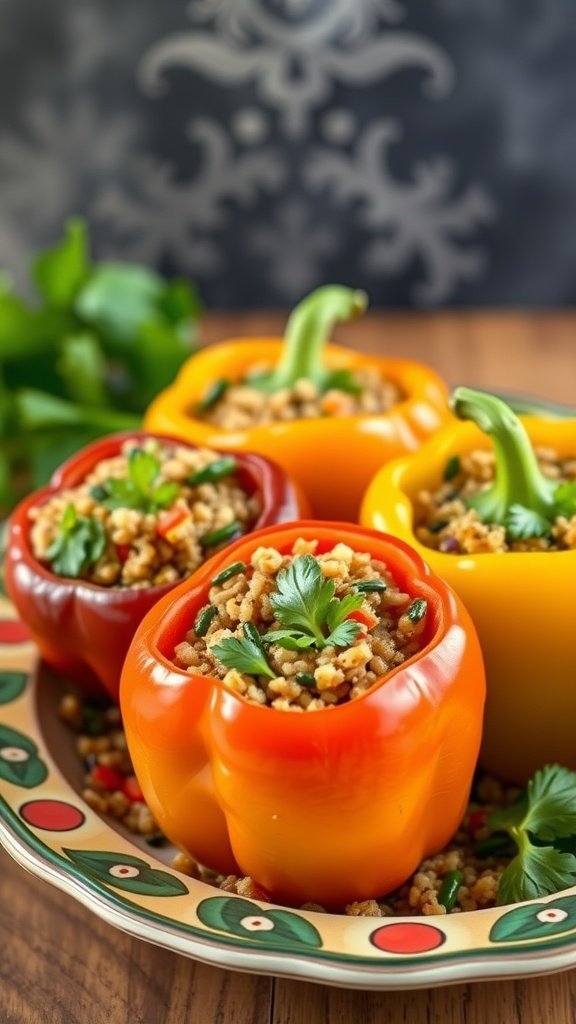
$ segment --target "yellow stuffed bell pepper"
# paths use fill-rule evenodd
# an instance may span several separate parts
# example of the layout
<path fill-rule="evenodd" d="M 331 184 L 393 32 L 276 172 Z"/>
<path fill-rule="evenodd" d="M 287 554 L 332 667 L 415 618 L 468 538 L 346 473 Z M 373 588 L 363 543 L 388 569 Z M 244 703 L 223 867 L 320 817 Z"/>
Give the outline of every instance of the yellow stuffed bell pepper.
<path fill-rule="evenodd" d="M 522 785 L 542 765 L 557 762 L 576 770 L 576 419 L 557 421 L 528 417 L 520 421 L 504 402 L 492 396 L 460 387 L 454 394 L 453 407 L 456 415 L 476 422 L 456 422 L 445 429 L 416 454 L 384 467 L 374 478 L 364 498 L 361 523 L 399 537 L 412 545 L 438 575 L 449 583 L 466 604 L 478 631 L 487 669 L 487 701 L 480 763 L 485 770 Z M 463 502 L 473 513 L 458 540 L 449 515 L 422 528 L 416 520 L 419 508 L 443 483 L 449 501 Z M 473 490 L 464 481 L 461 462 L 477 450 L 495 451 L 494 477 Z M 563 483 L 543 474 L 532 446 L 554 450 L 568 474 Z"/>
<path fill-rule="evenodd" d="M 364 293 L 340 286 L 326 286 L 310 294 L 292 311 L 284 338 L 234 340 L 208 347 L 187 361 L 173 385 L 156 397 L 145 418 L 146 430 L 169 434 L 198 445 L 259 453 L 277 461 L 306 492 L 316 517 L 325 519 L 356 520 L 365 486 L 384 461 L 416 449 L 448 418 L 447 389 L 435 371 L 417 361 L 364 354 L 326 342 L 336 322 L 350 320 L 364 312 L 367 300 Z M 361 378 L 370 370 L 396 396 L 390 405 L 384 401 L 381 411 L 368 411 Z M 220 426 L 214 413 L 233 396 L 254 407 L 254 423 L 241 418 L 242 426 Z M 275 401 L 271 416 L 264 423 L 260 410 L 272 395 Z"/>

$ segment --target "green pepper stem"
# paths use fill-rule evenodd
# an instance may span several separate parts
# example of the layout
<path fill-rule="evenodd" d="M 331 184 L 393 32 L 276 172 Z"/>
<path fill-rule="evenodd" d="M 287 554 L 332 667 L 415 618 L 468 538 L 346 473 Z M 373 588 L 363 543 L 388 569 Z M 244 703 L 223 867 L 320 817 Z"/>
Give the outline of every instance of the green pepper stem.
<path fill-rule="evenodd" d="M 493 395 L 459 386 L 453 393 L 451 403 L 454 413 L 461 419 L 473 421 L 481 430 L 492 438 L 496 460 L 495 478 L 493 484 L 468 500 L 468 504 L 475 509 L 484 522 L 505 524 L 511 506 L 518 504 L 544 516 L 549 515 L 554 503 L 555 484 L 542 474 L 530 440 L 524 426 L 506 403 Z"/>
<path fill-rule="evenodd" d="M 363 314 L 367 306 L 367 296 L 365 292 L 336 285 L 328 285 L 317 289 L 304 298 L 293 310 L 287 323 L 283 354 L 273 373 L 254 381 L 253 385 L 267 391 L 272 391 L 292 386 L 300 379 L 311 380 L 321 391 L 325 387 L 329 374 L 322 362 L 322 352 L 335 323 L 350 320 Z"/>

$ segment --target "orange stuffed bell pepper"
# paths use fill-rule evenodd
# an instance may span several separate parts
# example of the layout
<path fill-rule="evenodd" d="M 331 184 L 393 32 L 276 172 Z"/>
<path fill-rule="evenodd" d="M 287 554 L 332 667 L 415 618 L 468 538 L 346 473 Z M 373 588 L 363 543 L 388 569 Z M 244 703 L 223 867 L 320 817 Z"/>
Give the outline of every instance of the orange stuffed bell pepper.
<path fill-rule="evenodd" d="M 572 616 L 576 601 L 576 419 L 559 421 L 528 417 L 520 421 L 506 404 L 494 396 L 459 387 L 452 402 L 457 415 L 475 422 L 453 423 L 415 455 L 384 467 L 369 486 L 362 509 L 363 524 L 394 534 L 410 544 L 462 598 L 477 627 L 486 664 L 487 701 L 480 765 L 503 778 L 521 784 L 546 763 L 559 763 L 576 769 L 574 726 L 576 719 L 576 633 Z M 532 445 L 542 446 L 546 475 L 538 464 Z"/>
<path fill-rule="evenodd" d="M 304 488 L 316 517 L 356 520 L 362 495 L 370 479 L 384 461 L 418 448 L 448 415 L 446 387 L 433 370 L 415 361 L 364 354 L 327 342 L 335 322 L 353 319 L 365 310 L 366 294 L 339 286 L 326 286 L 310 294 L 294 309 L 288 321 L 285 338 L 233 340 L 206 348 L 185 364 L 174 384 L 157 397 L 146 414 L 145 427 L 152 431 L 167 432 L 194 443 L 237 451 L 250 450 L 273 458 Z"/>
<path fill-rule="evenodd" d="M 121 707 L 130 753 L 142 791 L 163 832 L 202 864 L 223 873 L 242 871 L 276 899 L 295 904 L 313 900 L 329 908 L 386 893 L 403 882 L 426 855 L 439 851 L 455 832 L 465 809 L 480 741 L 485 676 L 478 641 L 467 612 L 450 590 L 407 545 L 396 539 L 344 523 L 303 522 L 260 530 L 220 553 L 147 614 L 127 656 L 121 683 Z M 209 640 L 215 616 L 237 629 L 216 629 Z"/>

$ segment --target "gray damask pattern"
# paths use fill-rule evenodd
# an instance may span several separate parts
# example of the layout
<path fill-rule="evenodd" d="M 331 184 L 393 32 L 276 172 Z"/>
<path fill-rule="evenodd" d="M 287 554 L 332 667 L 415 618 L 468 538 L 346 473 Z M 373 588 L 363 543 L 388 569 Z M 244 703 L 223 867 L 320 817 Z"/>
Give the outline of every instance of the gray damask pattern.
<path fill-rule="evenodd" d="M 550 54 L 566 80 L 576 83 L 575 38 L 570 0 L 529 1 L 516 12 L 482 0 L 434 0 L 423 6 L 403 0 L 127 0 L 0 0 L 0 265 L 19 277 L 31 252 L 59 232 L 63 218 L 78 211 L 91 220 L 98 253 L 146 261 L 167 271 L 195 275 L 209 303 L 220 306 L 284 305 L 323 280 L 338 279 L 367 287 L 375 304 L 433 304 L 502 301 L 521 301 L 522 281 L 528 282 L 523 301 L 571 301 L 576 290 L 565 263 L 573 249 L 563 235 L 567 217 L 576 218 L 576 190 L 563 159 L 576 156 L 576 130 L 550 87 L 539 90 L 547 112 L 525 105 L 518 83 L 537 94 L 527 77 L 527 66 L 550 86 Z M 561 138 L 549 138 L 555 168 L 546 166 L 547 150 L 534 148 L 533 124 L 547 131 L 555 110 Z M 555 179 L 563 187 L 562 217 L 555 194 L 544 183 Z M 552 254 L 558 250 L 565 262 L 554 276 Z M 549 247 L 545 269 L 540 273 L 542 242 Z M 515 52 L 517 36 L 527 49 Z"/>

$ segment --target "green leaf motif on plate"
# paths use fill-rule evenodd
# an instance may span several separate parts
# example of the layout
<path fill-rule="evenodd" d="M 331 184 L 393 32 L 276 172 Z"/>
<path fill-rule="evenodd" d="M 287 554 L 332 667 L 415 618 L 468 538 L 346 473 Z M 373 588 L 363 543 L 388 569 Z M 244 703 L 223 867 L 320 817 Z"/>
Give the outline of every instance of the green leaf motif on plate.
<path fill-rule="evenodd" d="M 142 895 L 169 897 L 189 894 L 188 889 L 180 879 L 168 872 L 150 867 L 149 863 L 137 857 L 124 853 L 100 851 L 89 851 L 64 849 L 63 853 L 85 874 L 95 880 L 125 891 Z"/>
<path fill-rule="evenodd" d="M 498 919 L 492 928 L 489 937 L 492 942 L 508 942 L 547 938 L 576 929 L 576 896 L 567 896 L 553 899 L 548 902 L 541 902 L 516 907 Z"/>
<path fill-rule="evenodd" d="M 41 784 L 47 778 L 47 768 L 37 755 L 37 746 L 25 735 L 5 725 L 0 724 L 0 778 L 14 785 L 20 786 L 31 789 Z"/>
<path fill-rule="evenodd" d="M 321 947 L 322 941 L 319 932 L 310 922 L 296 913 L 284 910 L 268 909 L 264 910 L 255 903 L 236 897 L 212 897 L 202 901 L 197 908 L 197 915 L 201 922 L 211 928 L 249 939 L 262 939 L 265 945 Z"/>
<path fill-rule="evenodd" d="M 0 672 L 0 704 L 5 704 L 13 701 L 21 695 L 25 687 L 27 679 L 27 674 L 22 672 L 10 671 Z"/>

